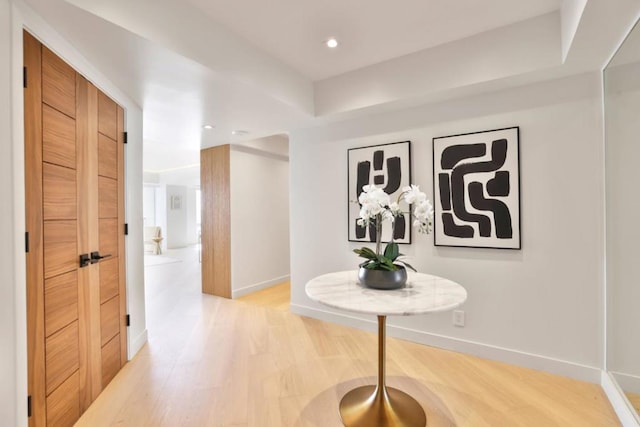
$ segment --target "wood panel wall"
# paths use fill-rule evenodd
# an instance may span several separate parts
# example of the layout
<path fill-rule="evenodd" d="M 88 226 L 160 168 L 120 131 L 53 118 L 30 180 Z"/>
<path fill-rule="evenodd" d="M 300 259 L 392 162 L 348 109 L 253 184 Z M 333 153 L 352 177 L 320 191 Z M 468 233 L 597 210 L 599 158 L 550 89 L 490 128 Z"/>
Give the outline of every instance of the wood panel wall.
<path fill-rule="evenodd" d="M 230 145 L 224 145 L 201 150 L 201 179 L 202 220 L 201 229 L 202 259 L 202 292 L 226 298 L 231 298 L 231 235 L 230 176 Z"/>

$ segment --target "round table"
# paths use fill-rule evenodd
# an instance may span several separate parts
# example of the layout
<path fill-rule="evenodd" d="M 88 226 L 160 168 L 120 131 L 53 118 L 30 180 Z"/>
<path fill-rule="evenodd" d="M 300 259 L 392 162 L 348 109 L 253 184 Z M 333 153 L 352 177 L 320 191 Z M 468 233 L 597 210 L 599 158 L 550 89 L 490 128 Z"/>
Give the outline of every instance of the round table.
<path fill-rule="evenodd" d="M 348 427 L 398 426 L 417 427 L 426 427 L 426 416 L 424 410 L 417 401 L 407 394 L 394 388 L 385 386 L 386 316 L 393 315 L 407 316 L 452 310 L 464 303 L 467 297 L 467 292 L 462 286 L 450 280 L 432 275 L 409 272 L 407 283 L 404 287 L 396 290 L 377 290 L 364 287 L 359 283 L 356 270 L 324 274 L 313 279 L 306 284 L 306 294 L 313 300 L 330 307 L 358 313 L 376 315 L 378 320 L 378 374 L 377 385 L 363 386 L 350 391 L 342 398 L 339 407 L 342 423 Z"/>

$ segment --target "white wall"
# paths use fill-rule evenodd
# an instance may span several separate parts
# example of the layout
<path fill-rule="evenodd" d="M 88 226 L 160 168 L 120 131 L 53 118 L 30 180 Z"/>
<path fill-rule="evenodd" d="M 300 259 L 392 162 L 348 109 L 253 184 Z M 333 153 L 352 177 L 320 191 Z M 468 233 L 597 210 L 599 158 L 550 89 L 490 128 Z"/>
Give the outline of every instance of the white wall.
<path fill-rule="evenodd" d="M 640 394 L 640 335 L 637 330 L 640 323 L 640 265 L 638 261 L 640 253 L 640 230 L 637 226 L 640 198 L 638 194 L 640 147 L 640 122 L 637 117 L 640 110 L 640 63 L 636 62 L 607 70 L 606 95 L 607 217 L 607 369 L 614 372 L 617 380 L 624 390 Z"/>
<path fill-rule="evenodd" d="M 200 165 L 198 164 L 188 166 L 164 171 L 153 174 L 149 172 L 149 175 L 156 175 L 159 182 L 169 185 L 196 186 L 200 186 Z"/>
<path fill-rule="evenodd" d="M 152 226 L 156 225 L 156 191 L 157 185 L 150 185 L 145 183 L 143 187 L 143 208 L 144 226 Z"/>
<path fill-rule="evenodd" d="M 164 230 L 167 246 L 169 249 L 185 247 L 190 243 L 187 236 L 187 188 L 183 186 L 166 185 L 166 199 L 167 225 L 166 230 Z M 172 200 L 179 197 L 180 203 L 179 207 L 172 205 Z"/>
<path fill-rule="evenodd" d="M 0 419 L 7 425 L 16 425 L 17 388 L 17 366 L 16 359 L 18 343 L 16 341 L 16 294 L 14 261 L 15 253 L 14 240 L 9 236 L 14 236 L 14 230 L 15 222 L 13 204 L 7 202 L 0 204 L 0 235 L 4 236 L 0 245 L 0 379 Z M 12 84 L 11 73 L 11 36 L 12 32 L 10 3 L 6 0 L 0 0 L 0 195 L 5 202 L 14 199 L 12 158 L 12 119 L 11 88 Z M 26 394 L 22 394 L 24 401 L 26 408 Z"/>
<path fill-rule="evenodd" d="M 25 27 L 51 49 L 124 107 L 126 112 L 125 128 L 130 136 L 125 152 L 126 198 L 126 220 L 129 225 L 129 235 L 126 242 L 127 284 L 127 309 L 132 318 L 128 333 L 130 359 L 147 340 L 144 303 L 144 290 L 142 232 L 142 110 L 115 86 L 52 28 L 20 0 L 0 0 L 0 140 L 0 194 L 14 203 L 5 203 L 0 206 L 0 232 L 7 237 L 0 247 L 0 266 L 2 277 L 0 288 L 0 367 L 2 381 L 0 387 L 0 417 L 3 425 L 27 426 L 26 402 L 27 398 L 26 293 L 25 261 L 23 256 L 13 256 L 24 251 L 25 214 L 23 114 L 22 65 L 22 31 Z"/>
<path fill-rule="evenodd" d="M 196 221 L 197 216 L 196 213 L 196 192 L 199 188 L 191 187 L 186 187 L 186 214 L 187 218 L 186 227 L 186 237 L 188 244 L 193 244 L 198 243 L 198 229 Z"/>
<path fill-rule="evenodd" d="M 290 264 L 289 235 L 289 164 L 285 156 L 256 151 L 238 151 L 245 149 L 232 146 L 231 153 L 231 230 L 232 294 L 234 298 L 289 279 Z"/>
<path fill-rule="evenodd" d="M 598 382 L 603 362 L 603 270 L 604 209 L 601 102 L 599 73 L 593 73 L 444 103 L 362 118 L 317 128 L 290 133 L 291 189 L 291 249 L 292 311 L 356 326 L 373 328 L 373 317 L 363 317 L 368 322 L 358 321 L 353 313 L 336 312 L 307 299 L 304 290 L 305 283 L 315 276 L 336 270 L 355 269 L 359 262 L 352 249 L 361 245 L 347 242 L 347 148 L 408 140 L 412 141 L 413 181 L 432 194 L 432 137 L 514 126 L 520 126 L 522 251 L 434 247 L 432 236 L 418 236 L 404 251 L 416 258 L 411 262 L 419 270 L 455 280 L 468 290 L 469 297 L 463 308 L 466 312 L 466 328 L 453 328 L 451 313 L 388 319 L 390 334 L 418 341 Z"/>

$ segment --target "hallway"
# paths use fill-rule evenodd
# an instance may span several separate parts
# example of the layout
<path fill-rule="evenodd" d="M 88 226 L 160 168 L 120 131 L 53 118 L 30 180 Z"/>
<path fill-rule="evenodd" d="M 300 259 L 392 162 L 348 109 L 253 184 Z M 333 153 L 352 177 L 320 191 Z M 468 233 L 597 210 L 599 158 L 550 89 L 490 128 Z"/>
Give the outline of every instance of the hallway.
<path fill-rule="evenodd" d="M 112 382 L 79 421 L 77 426 L 243 426 L 276 427 L 303 426 L 329 427 L 340 426 L 337 405 L 342 395 L 355 386 L 373 382 L 376 371 L 376 335 L 258 305 L 200 294 L 198 251 L 194 247 L 168 252 L 168 256 L 182 261 L 148 267 L 146 272 L 148 343 Z M 426 409 L 429 426 L 614 426 L 619 425 L 614 413 L 599 386 L 518 367 L 389 338 L 388 343 L 388 383 L 415 396 Z"/>

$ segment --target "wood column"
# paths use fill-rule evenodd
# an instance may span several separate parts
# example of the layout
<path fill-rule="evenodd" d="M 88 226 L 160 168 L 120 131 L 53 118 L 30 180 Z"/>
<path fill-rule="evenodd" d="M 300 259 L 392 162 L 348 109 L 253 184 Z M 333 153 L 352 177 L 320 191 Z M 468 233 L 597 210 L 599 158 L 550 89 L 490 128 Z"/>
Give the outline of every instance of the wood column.
<path fill-rule="evenodd" d="M 230 148 L 229 144 L 201 150 L 200 162 L 201 172 L 201 203 L 202 209 L 201 218 L 202 274 L 202 292 L 231 299 L 231 235 L 230 176 Z"/>

